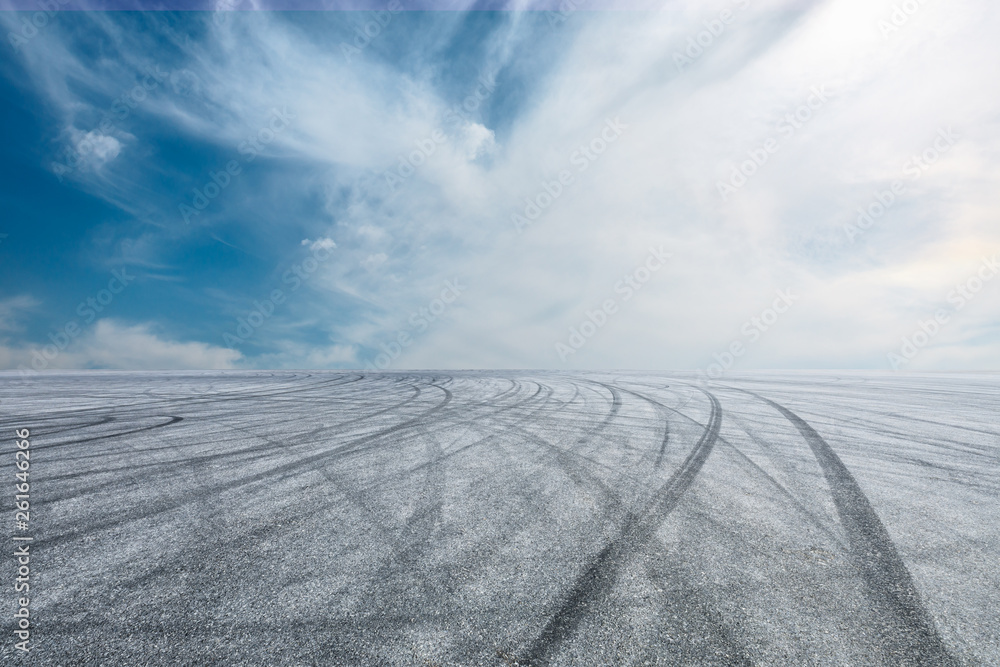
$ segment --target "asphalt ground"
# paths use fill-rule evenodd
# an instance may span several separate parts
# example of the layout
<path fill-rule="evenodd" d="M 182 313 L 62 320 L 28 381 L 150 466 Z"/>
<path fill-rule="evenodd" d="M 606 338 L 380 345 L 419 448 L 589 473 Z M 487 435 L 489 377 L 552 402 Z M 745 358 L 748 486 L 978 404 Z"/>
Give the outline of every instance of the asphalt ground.
<path fill-rule="evenodd" d="M 1000 665 L 1000 376 L 987 374 L 768 373 L 732 375 L 708 383 L 682 373 L 495 372 L 253 372 L 0 374 L 0 516 L 7 526 L 0 578 L 0 664 L 20 665 Z M 15 649 L 16 536 L 30 536 L 30 653 Z M 30 429 L 30 521 L 27 530 L 15 529 L 15 429 Z"/>

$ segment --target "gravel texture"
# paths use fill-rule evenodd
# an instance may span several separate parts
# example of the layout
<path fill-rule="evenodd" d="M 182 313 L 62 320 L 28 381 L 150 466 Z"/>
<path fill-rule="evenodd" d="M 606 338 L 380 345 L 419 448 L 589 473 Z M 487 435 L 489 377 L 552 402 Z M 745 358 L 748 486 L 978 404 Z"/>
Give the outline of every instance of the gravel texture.
<path fill-rule="evenodd" d="M 765 373 L 733 375 L 707 383 L 685 373 L 460 372 L 249 372 L 0 374 L 0 502 L 13 544 L 15 428 L 31 430 L 31 653 L 13 648 L 16 564 L 9 545 L 0 568 L 0 664 L 38 665 L 999 665 L 1000 653 L 1000 376 L 987 374 Z"/>

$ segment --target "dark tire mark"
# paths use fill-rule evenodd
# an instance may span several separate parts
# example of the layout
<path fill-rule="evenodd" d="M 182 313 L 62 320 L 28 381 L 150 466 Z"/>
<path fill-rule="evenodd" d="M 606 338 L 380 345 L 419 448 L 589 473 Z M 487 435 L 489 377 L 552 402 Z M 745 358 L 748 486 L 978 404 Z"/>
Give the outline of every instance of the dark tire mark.
<path fill-rule="evenodd" d="M 673 408 L 669 408 L 662 403 L 650 397 L 631 390 L 621 388 L 621 390 L 648 402 L 652 405 L 661 409 L 664 414 L 664 434 L 654 464 L 654 468 L 658 468 L 662 467 L 663 460 L 669 443 L 670 435 L 670 423 L 669 416 L 671 412 L 677 412 Z"/>
<path fill-rule="evenodd" d="M 92 524 L 88 528 L 88 534 L 173 510 L 198 501 L 209 495 L 216 495 L 281 474 L 301 472 L 312 469 L 315 463 L 351 453 L 358 450 L 364 445 L 388 436 L 414 427 L 433 414 L 442 410 L 452 400 L 452 394 L 449 390 L 431 384 L 446 393 L 444 398 L 441 402 L 413 418 L 397 425 L 383 429 L 309 456 L 304 457 L 261 472 L 252 474 L 199 491 L 179 500 L 159 503 L 152 507 L 142 508 L 122 516 Z M 37 543 L 50 547 L 78 539 L 86 533 L 71 531 L 40 540 Z"/>
<path fill-rule="evenodd" d="M 179 422 L 185 419 L 179 416 L 170 416 L 169 420 L 162 423 L 120 432 L 107 434 L 74 440 L 45 444 L 34 447 L 37 449 L 48 449 L 89 442 L 128 435 L 165 427 Z"/>
<path fill-rule="evenodd" d="M 849 470 L 830 446 L 806 421 L 780 404 L 747 391 L 774 408 L 796 427 L 811 449 L 826 477 L 837 511 L 850 543 L 852 559 L 866 583 L 870 598 L 880 614 L 884 626 L 878 629 L 884 644 L 885 659 L 889 664 L 926 665 L 958 665 L 957 661 L 950 656 L 929 614 L 923 607 L 912 576 L 899 555 L 886 528 Z"/>
<path fill-rule="evenodd" d="M 572 635 L 588 610 L 611 591 L 626 560 L 651 540 L 658 528 L 677 504 L 683 494 L 691 485 L 713 449 L 721 427 L 722 409 L 717 399 L 707 391 L 701 390 L 711 400 L 711 415 L 702 435 L 680 468 L 659 488 L 640 513 L 626 515 L 620 534 L 603 548 L 574 583 L 538 637 L 528 650 L 524 662 L 530 665 L 541 665 L 546 663 L 553 652 Z"/>

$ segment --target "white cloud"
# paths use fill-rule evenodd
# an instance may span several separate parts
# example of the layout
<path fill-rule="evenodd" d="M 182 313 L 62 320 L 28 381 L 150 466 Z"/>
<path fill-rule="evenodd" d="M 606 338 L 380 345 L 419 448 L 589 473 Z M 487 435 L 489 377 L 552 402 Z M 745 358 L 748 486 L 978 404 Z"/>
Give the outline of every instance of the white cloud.
<path fill-rule="evenodd" d="M 381 265 L 385 263 L 388 257 L 385 253 L 378 253 L 367 256 L 361 263 L 361 264 L 367 271 L 372 272 L 376 271 Z"/>
<path fill-rule="evenodd" d="M 157 334 L 152 325 L 144 324 L 131 326 L 109 319 L 101 319 L 58 351 L 54 345 L 31 347 L 3 347 L 0 351 L 0 359 L 6 368 L 28 367 L 36 370 L 57 369 L 81 369 L 85 368 L 151 370 L 216 369 L 233 369 L 242 358 L 241 352 L 200 342 L 179 342 L 166 339 Z"/>
<path fill-rule="evenodd" d="M 311 242 L 309 239 L 303 239 L 301 243 L 302 246 L 308 246 L 312 251 L 319 250 L 332 250 L 336 248 L 337 244 L 332 239 L 324 237 Z"/>
<path fill-rule="evenodd" d="M 264 122 L 277 99 L 297 115 L 267 150 L 292 164 L 311 166 L 311 177 L 276 175 L 258 194 L 282 204 L 324 191 L 327 216 L 302 244 L 329 249 L 338 241 L 342 260 L 326 262 L 308 285 L 316 302 L 347 294 L 361 305 L 346 318 L 334 313 L 327 324 L 343 338 L 316 358 L 301 349 L 271 359 L 344 363 L 406 328 L 409 315 L 435 297 L 443 278 L 459 274 L 473 285 L 446 317 L 431 326 L 408 353 L 407 364 L 433 366 L 559 366 L 553 347 L 601 301 L 613 295 L 616 281 L 636 267 L 650 246 L 666 245 L 675 258 L 571 360 L 582 367 L 690 368 L 703 365 L 739 335 L 740 324 L 770 304 L 774 290 L 791 286 L 802 299 L 744 359 L 754 365 L 879 365 L 916 320 L 927 315 L 982 252 L 1000 247 L 994 186 L 1000 173 L 1000 102 L 982 64 L 1000 61 L 1000 16 L 982 1 L 960 6 L 926 3 L 906 26 L 884 39 L 877 22 L 891 13 L 893 2 L 771 0 L 752 3 L 681 73 L 674 59 L 729 2 L 671 3 L 664 12 L 577 12 L 551 35 L 565 42 L 508 124 L 471 122 L 455 127 L 442 124 L 449 105 L 435 90 L 429 64 L 398 70 L 377 56 L 375 46 L 348 64 L 336 48 L 275 17 L 231 15 L 202 46 L 186 46 L 202 97 L 169 98 L 147 109 L 190 135 L 231 147 Z M 904 174 L 904 162 L 925 149 L 941 126 L 953 126 L 963 139 L 914 181 L 890 213 L 853 245 L 842 233 L 862 206 Z M 964 331 L 995 332 L 995 309 L 970 307 L 940 340 L 964 352 L 921 355 L 922 363 L 993 363 L 987 345 L 959 340 Z M 509 217 L 549 188 L 563 169 L 574 179 L 524 234 L 516 234 Z M 523 44 L 525 17 L 516 15 L 483 70 L 492 78 L 509 60 L 541 45 Z M 396 189 L 389 190 L 382 175 L 442 127 L 448 136 Z M 725 202 L 716 187 L 772 136 L 779 149 Z M 571 161 L 573 154 L 599 137 L 608 118 L 618 118 L 629 127 L 581 172 Z M 825 84 L 830 97 L 786 137 L 781 124 Z M 40 60 L 34 70 L 65 109 L 79 102 Z M 52 57 L 66 78 L 95 81 L 62 50 Z M 420 42 L 428 53 L 441 45 Z M 976 304 L 993 303 L 985 292 Z"/>
<path fill-rule="evenodd" d="M 102 134 L 92 130 L 87 132 L 75 142 L 78 153 L 85 156 L 89 155 L 93 156 L 94 161 L 100 163 L 108 162 L 118 156 L 121 150 L 121 143 L 114 137 Z"/>
<path fill-rule="evenodd" d="M 151 369 L 222 369 L 233 368 L 242 355 L 237 351 L 200 342 L 188 342 L 182 343 L 163 339 L 153 332 L 150 325 L 127 326 L 111 320 L 100 320 L 94 325 L 93 335 L 83 340 L 83 348 L 78 354 L 90 364 L 108 368 Z"/>
<path fill-rule="evenodd" d="M 21 320 L 30 312 L 40 306 L 39 301 L 32 297 L 27 295 L 19 295 L 0 300 L 0 332 L 6 332 L 19 331 L 22 329 Z"/>
<path fill-rule="evenodd" d="M 494 132 L 481 124 L 477 123 L 467 123 L 463 129 L 462 135 L 463 143 L 463 150 L 467 160 L 475 160 L 481 156 L 493 154 L 497 149 Z"/>
<path fill-rule="evenodd" d="M 71 148 L 62 159 L 65 163 L 54 163 L 53 167 L 59 175 L 68 167 L 70 171 L 81 169 L 85 171 L 90 170 L 98 171 L 119 156 L 122 150 L 123 146 L 120 140 L 114 136 L 104 134 L 97 130 L 83 131 L 75 127 L 70 127 L 67 132 L 70 138 Z M 129 133 L 119 132 L 122 137 L 130 137 Z"/>

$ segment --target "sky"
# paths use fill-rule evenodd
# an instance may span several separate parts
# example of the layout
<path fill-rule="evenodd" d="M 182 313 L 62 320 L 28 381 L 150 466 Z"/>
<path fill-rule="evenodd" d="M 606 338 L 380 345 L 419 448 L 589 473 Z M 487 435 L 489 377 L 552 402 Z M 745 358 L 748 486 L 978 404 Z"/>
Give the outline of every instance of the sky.
<path fill-rule="evenodd" d="M 261 2 L 222 0 L 209 11 L 47 11 L 28 1 L 3 4 L 2 20 L 0 184 L 0 368 L 31 372 L 57 369 L 502 368 L 698 370 L 711 376 L 751 369 L 987 370 L 1000 363 L 1000 100 L 1000 6 L 983 0 L 949 3 L 927 0 L 677 0 L 606 12 L 599 2 L 453 4 L 451 11 L 423 11 L 404 1 L 355 4 L 355 10 L 271 11 Z"/>

